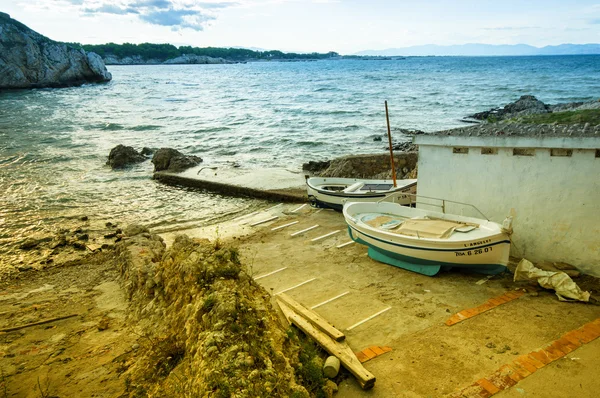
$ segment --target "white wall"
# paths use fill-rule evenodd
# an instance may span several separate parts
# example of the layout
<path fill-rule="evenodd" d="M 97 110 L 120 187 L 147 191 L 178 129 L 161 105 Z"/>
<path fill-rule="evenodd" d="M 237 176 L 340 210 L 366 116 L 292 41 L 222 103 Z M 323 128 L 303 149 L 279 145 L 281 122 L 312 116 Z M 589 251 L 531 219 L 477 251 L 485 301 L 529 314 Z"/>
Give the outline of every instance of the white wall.
<path fill-rule="evenodd" d="M 571 157 L 550 156 L 551 147 L 559 143 L 549 139 L 505 138 L 500 143 L 496 137 L 439 137 L 415 138 L 415 143 L 419 144 L 418 184 L 418 195 L 444 198 L 473 204 L 492 220 L 500 222 L 509 214 L 511 207 L 516 210 L 513 239 L 512 255 L 526 258 L 535 262 L 543 260 L 569 262 L 588 274 L 600 276 L 600 157 L 596 157 L 596 149 L 574 149 Z M 561 141 L 559 147 L 600 148 L 600 136 L 582 140 Z M 534 148 L 535 156 L 513 156 L 513 148 Z M 476 213 L 455 205 L 447 207 L 447 212 L 477 216 Z M 481 155 L 481 147 L 489 147 L 499 144 L 497 155 Z M 480 145 L 468 147 L 468 154 L 454 154 L 453 147 Z"/>

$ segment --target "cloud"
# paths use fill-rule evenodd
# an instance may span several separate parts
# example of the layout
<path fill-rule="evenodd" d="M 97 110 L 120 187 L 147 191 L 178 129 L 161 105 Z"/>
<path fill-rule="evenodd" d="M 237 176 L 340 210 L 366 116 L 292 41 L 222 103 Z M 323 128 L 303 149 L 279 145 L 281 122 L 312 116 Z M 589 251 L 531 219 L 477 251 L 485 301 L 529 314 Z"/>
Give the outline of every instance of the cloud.
<path fill-rule="evenodd" d="M 88 14 L 103 13 L 108 14 L 121 15 L 134 14 L 138 14 L 138 11 L 132 8 L 121 8 L 115 5 L 106 4 L 97 8 L 91 9 L 93 8 L 86 8 L 82 10 Z"/>
<path fill-rule="evenodd" d="M 541 27 L 537 26 L 523 26 L 519 27 L 509 26 L 504 26 L 502 27 L 483 28 L 483 30 L 498 31 L 505 31 L 524 30 L 537 29 L 541 29 Z"/>
<path fill-rule="evenodd" d="M 241 4 L 233 1 L 221 1 L 203 2 L 195 0 L 80 0 L 65 0 L 75 5 L 79 5 L 82 12 L 89 16 L 97 14 L 103 14 L 127 16 L 132 15 L 147 23 L 160 26 L 169 26 L 172 30 L 189 29 L 202 31 L 208 22 L 217 18 L 216 11 Z M 90 3 L 94 5 L 85 7 Z"/>
<path fill-rule="evenodd" d="M 600 24 L 600 19 L 593 19 L 592 21 L 591 19 L 589 23 L 595 25 L 596 25 Z"/>
<path fill-rule="evenodd" d="M 187 28 L 199 31 L 203 30 L 204 24 L 208 21 L 215 19 L 215 16 L 206 15 L 201 12 L 193 10 L 178 10 L 171 9 L 164 11 L 156 11 L 140 16 L 140 19 L 152 24 L 164 26 L 168 26 L 176 30 L 180 28 Z"/>

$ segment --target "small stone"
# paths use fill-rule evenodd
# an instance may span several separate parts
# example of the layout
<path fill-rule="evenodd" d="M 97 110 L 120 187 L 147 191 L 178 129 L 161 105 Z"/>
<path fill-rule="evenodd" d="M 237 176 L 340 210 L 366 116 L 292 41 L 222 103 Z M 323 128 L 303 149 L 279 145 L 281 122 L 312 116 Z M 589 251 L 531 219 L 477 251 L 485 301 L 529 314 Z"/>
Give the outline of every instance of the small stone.
<path fill-rule="evenodd" d="M 330 398 L 334 396 L 334 394 L 338 392 L 338 387 L 336 383 L 331 380 L 327 380 L 322 388 L 322 390 L 327 398 Z"/>
<path fill-rule="evenodd" d="M 31 238 L 28 238 L 18 247 L 22 250 L 30 250 L 38 246 L 39 245 L 39 241 L 35 239 Z"/>
<path fill-rule="evenodd" d="M 72 242 L 71 244 L 73 247 L 74 248 L 78 250 L 86 250 L 86 245 L 80 242 Z"/>
<path fill-rule="evenodd" d="M 138 350 L 140 346 L 140 345 L 136 343 L 132 345 L 132 350 Z"/>
<path fill-rule="evenodd" d="M 488 342 L 486 345 L 486 347 L 491 349 L 496 348 L 496 347 L 495 343 L 491 342 Z"/>
<path fill-rule="evenodd" d="M 87 234 L 79 234 L 81 235 L 77 235 L 77 239 L 83 241 L 88 241 L 89 239 L 89 235 Z"/>
<path fill-rule="evenodd" d="M 79 219 L 82 221 L 87 221 L 89 220 L 88 216 L 83 216 Z"/>
<path fill-rule="evenodd" d="M 98 322 L 97 327 L 97 328 L 99 331 L 103 331 L 109 328 L 109 325 L 110 321 L 108 317 L 104 317 Z"/>

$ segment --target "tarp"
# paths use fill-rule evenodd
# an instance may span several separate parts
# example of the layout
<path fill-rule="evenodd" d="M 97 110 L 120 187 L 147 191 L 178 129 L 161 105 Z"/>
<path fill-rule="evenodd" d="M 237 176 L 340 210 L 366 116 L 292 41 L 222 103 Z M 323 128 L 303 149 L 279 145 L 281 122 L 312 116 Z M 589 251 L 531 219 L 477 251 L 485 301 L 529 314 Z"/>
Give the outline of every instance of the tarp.
<path fill-rule="evenodd" d="M 538 284 L 544 288 L 555 290 L 556 294 L 561 301 L 571 301 L 575 300 L 579 301 L 588 302 L 590 297 L 590 293 L 581 290 L 573 280 L 565 272 L 557 272 L 547 271 L 537 268 L 529 260 L 523 259 L 519 263 L 514 274 L 514 281 L 525 280 L 536 280 Z"/>

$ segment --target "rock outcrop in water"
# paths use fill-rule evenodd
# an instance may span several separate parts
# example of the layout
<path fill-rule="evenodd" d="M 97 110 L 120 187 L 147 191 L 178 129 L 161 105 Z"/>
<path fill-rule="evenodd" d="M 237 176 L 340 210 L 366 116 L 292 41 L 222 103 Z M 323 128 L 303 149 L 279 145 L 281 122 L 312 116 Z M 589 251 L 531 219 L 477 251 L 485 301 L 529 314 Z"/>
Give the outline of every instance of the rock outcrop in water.
<path fill-rule="evenodd" d="M 191 167 L 195 166 L 202 162 L 202 158 L 192 155 L 188 156 L 172 148 L 162 148 L 155 152 L 151 162 L 154 164 L 154 172 L 162 171 L 179 172 Z"/>
<path fill-rule="evenodd" d="M 119 145 L 112 149 L 109 155 L 107 163 L 113 169 L 117 169 L 126 167 L 132 164 L 139 163 L 148 159 L 133 148 L 134 147 Z"/>
<path fill-rule="evenodd" d="M 487 111 L 476 113 L 467 117 L 471 119 L 492 121 L 491 122 L 515 118 L 523 116 L 548 113 L 589 109 L 600 109 L 600 102 L 596 101 L 584 102 L 576 102 L 551 105 L 546 104 L 531 95 L 523 95 L 516 101 L 508 104 L 502 108 L 493 108 Z"/>
<path fill-rule="evenodd" d="M 89 53 L 49 39 L 15 20 L 5 13 L 0 13 L 0 89 L 11 89 L 72 86 L 93 82 L 103 82 L 110 81 L 112 77 L 107 70 L 101 57 L 94 53 Z"/>

